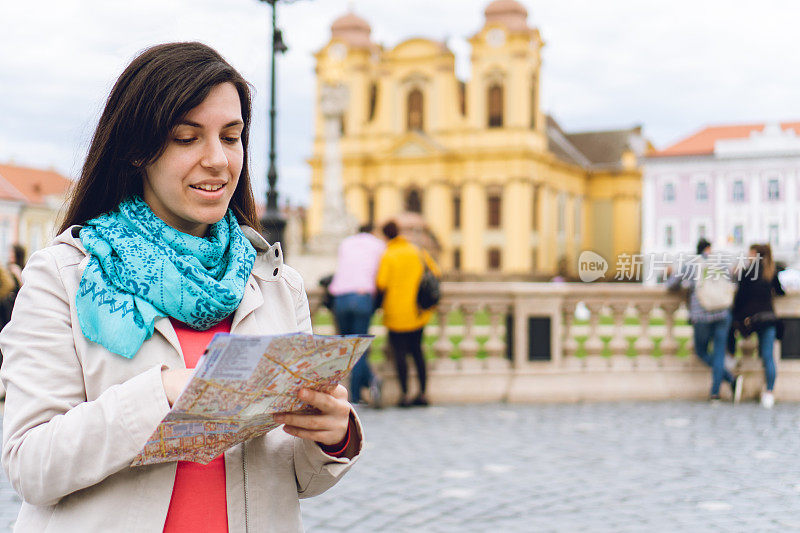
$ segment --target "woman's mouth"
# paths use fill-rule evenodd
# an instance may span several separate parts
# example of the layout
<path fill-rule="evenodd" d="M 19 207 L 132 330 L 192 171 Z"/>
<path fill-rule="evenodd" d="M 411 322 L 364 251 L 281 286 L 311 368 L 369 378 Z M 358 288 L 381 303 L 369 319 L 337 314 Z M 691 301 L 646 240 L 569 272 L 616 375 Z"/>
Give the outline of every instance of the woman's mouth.
<path fill-rule="evenodd" d="M 190 185 L 191 188 L 208 192 L 214 192 L 219 190 L 223 188 L 224 184 L 201 184 L 197 185 Z"/>

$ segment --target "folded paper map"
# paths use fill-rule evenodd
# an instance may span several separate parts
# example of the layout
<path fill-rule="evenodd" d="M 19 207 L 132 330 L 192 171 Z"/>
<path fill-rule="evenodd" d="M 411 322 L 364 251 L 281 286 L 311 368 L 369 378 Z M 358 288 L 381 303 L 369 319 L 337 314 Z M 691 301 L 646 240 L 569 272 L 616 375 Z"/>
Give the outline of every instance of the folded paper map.
<path fill-rule="evenodd" d="M 373 337 L 368 335 L 325 336 L 297 333 L 277 336 L 248 336 L 228 334 L 216 334 L 197 365 L 195 373 L 170 410 L 132 463 L 136 466 L 181 460 L 206 464 L 234 445 L 264 434 L 279 426 L 272 415 L 285 412 L 312 412 L 313 408 L 297 399 L 297 394 L 301 387 L 330 393 L 349 372 L 370 344 Z"/>

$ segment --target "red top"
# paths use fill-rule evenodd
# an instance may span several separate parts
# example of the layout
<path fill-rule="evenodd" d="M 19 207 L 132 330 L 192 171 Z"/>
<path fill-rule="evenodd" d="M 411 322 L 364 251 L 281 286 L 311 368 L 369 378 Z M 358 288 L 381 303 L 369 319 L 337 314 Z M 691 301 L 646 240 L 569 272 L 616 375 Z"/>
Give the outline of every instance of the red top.
<path fill-rule="evenodd" d="M 225 466 L 224 453 L 206 465 L 183 461 L 178 461 L 174 487 L 164 529 L 165 533 L 188 533 L 200 531 L 211 533 L 228 533 Z M 206 331 L 197 331 L 176 320 L 170 319 L 177 334 L 187 368 L 194 368 L 202 355 L 206 347 L 216 333 L 229 333 L 232 321 L 230 317 Z"/>
<path fill-rule="evenodd" d="M 175 481 L 164 529 L 164 533 L 193 533 L 199 531 L 210 533 L 228 533 L 227 516 L 226 483 L 224 453 L 206 465 L 184 461 L 178 461 Z M 206 347 L 216 333 L 230 333 L 233 318 L 229 317 L 207 331 L 197 331 L 178 321 L 171 318 L 171 322 L 177 334 L 187 368 L 195 368 Z M 343 456 L 349 444 L 352 432 L 349 424 L 343 445 L 322 446 L 323 450 L 335 457 Z"/>

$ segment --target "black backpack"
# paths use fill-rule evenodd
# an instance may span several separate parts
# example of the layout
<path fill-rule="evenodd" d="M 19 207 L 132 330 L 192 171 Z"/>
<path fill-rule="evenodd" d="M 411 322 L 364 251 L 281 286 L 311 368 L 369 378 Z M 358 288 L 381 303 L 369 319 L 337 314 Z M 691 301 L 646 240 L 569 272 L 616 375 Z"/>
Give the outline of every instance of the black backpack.
<path fill-rule="evenodd" d="M 333 274 L 329 274 L 318 281 L 319 285 L 323 288 L 323 292 L 322 305 L 331 311 L 333 311 L 333 296 L 330 292 L 329 287 L 332 281 L 334 276 Z"/>
<path fill-rule="evenodd" d="M 427 310 L 435 306 L 440 301 L 441 297 L 440 280 L 430 269 L 427 264 L 424 257 L 421 256 L 424 271 L 418 287 L 417 298 L 416 297 L 417 305 L 422 311 Z"/>

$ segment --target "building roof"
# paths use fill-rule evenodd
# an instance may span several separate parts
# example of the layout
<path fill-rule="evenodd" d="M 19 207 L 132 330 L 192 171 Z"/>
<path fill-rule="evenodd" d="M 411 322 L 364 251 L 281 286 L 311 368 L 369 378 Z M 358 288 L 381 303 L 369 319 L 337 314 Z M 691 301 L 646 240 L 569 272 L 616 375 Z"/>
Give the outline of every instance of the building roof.
<path fill-rule="evenodd" d="M 7 181 L 0 176 L 0 200 L 11 201 L 25 202 L 26 200 L 25 196 L 19 191 L 15 188 Z"/>
<path fill-rule="evenodd" d="M 631 151 L 637 154 L 642 150 L 636 144 L 636 140 L 640 140 L 640 144 L 644 145 L 641 135 L 641 126 L 625 129 L 583 132 L 566 133 L 552 116 L 546 115 L 548 148 L 559 160 L 589 169 L 622 167 L 622 156 L 627 151 Z"/>
<path fill-rule="evenodd" d="M 760 124 L 730 125 L 720 125 L 708 126 L 660 151 L 655 151 L 647 156 L 652 157 L 682 156 L 695 155 L 706 155 L 714 153 L 715 144 L 718 140 L 731 139 L 741 139 L 749 137 L 754 132 L 763 132 L 766 124 Z M 792 129 L 800 135 L 800 122 L 785 122 L 780 124 L 782 130 Z"/>
<path fill-rule="evenodd" d="M 546 115 L 548 150 L 554 154 L 558 159 L 567 163 L 583 167 L 587 167 L 590 163 L 586 157 L 569 142 L 565 133 L 555 119 L 548 115 Z"/>
<path fill-rule="evenodd" d="M 17 192 L 15 198 L 34 204 L 45 204 L 48 197 L 64 197 L 72 185 L 72 181 L 53 170 L 44 170 L 7 164 L 0 164 L 0 191 L 10 189 Z"/>
<path fill-rule="evenodd" d="M 343 41 L 349 45 L 358 48 L 368 48 L 372 46 L 370 39 L 371 28 L 366 20 L 350 12 L 336 19 L 331 26 L 331 38 Z"/>
<path fill-rule="evenodd" d="M 486 23 L 499 22 L 507 26 L 510 31 L 524 31 L 528 30 L 527 19 L 528 14 L 526 8 L 521 4 L 514 0 L 495 0 L 487 6 L 484 12 Z"/>
<path fill-rule="evenodd" d="M 566 135 L 569 141 L 594 165 L 603 166 L 619 164 L 624 152 L 629 151 L 637 152 L 636 147 L 631 145 L 632 137 L 641 135 L 641 127 L 637 126 L 632 128 L 615 130 L 571 133 Z"/>

